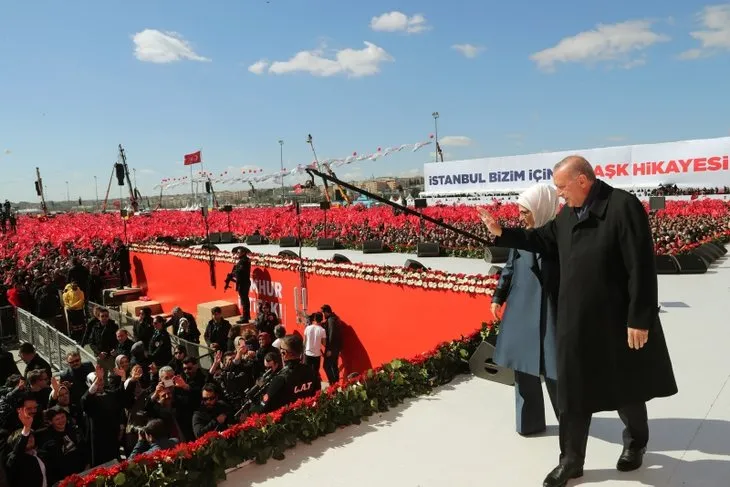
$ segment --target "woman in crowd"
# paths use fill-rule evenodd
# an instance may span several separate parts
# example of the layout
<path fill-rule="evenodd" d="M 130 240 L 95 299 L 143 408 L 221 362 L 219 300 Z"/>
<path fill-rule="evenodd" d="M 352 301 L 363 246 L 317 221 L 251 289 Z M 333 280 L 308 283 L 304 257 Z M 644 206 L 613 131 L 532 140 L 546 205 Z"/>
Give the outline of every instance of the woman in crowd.
<path fill-rule="evenodd" d="M 503 303 L 508 303 L 502 319 L 493 362 L 515 371 L 516 430 L 519 435 L 529 435 L 542 432 L 546 429 L 545 410 L 540 376 L 544 376 L 551 404 L 557 418 L 557 376 L 555 334 L 555 323 L 559 277 L 557 256 L 536 254 L 513 249 L 510 253 L 493 296 L 491 310 L 496 317 Z M 538 184 L 523 192 L 517 200 L 521 223 L 528 229 L 542 226 L 555 218 L 560 203 L 554 187 Z"/>

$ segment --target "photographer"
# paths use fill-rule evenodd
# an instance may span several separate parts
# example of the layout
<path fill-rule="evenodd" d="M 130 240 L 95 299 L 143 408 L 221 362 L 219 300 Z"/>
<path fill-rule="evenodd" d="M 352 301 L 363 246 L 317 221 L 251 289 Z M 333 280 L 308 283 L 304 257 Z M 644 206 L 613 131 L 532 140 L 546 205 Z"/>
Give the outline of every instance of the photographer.
<path fill-rule="evenodd" d="M 232 412 L 229 405 L 219 400 L 216 388 L 213 384 L 206 384 L 202 390 L 201 408 L 193 414 L 193 428 L 196 439 L 211 431 L 223 431 L 229 427 L 233 422 Z"/>
<path fill-rule="evenodd" d="M 250 278 L 251 272 L 251 262 L 248 256 L 249 250 L 243 247 L 233 250 L 238 252 L 239 261 L 235 265 L 231 273 L 226 277 L 224 290 L 229 289 L 231 280 L 235 282 L 242 310 L 242 317 L 237 323 L 241 324 L 250 322 L 250 310 L 249 293 L 251 282 Z"/>
<path fill-rule="evenodd" d="M 300 362 L 303 352 L 303 342 L 301 337 L 296 335 L 288 335 L 281 340 L 280 349 L 284 365 L 282 371 L 274 377 L 259 403 L 252 408 L 252 412 L 263 413 L 274 411 L 288 404 L 304 398 L 313 397 L 321 388 L 321 384 L 319 374 L 313 371 L 311 367 Z"/>
<path fill-rule="evenodd" d="M 139 429 L 138 434 L 138 441 L 129 457 L 131 458 L 144 453 L 148 453 L 171 448 L 177 445 L 177 440 L 168 437 L 165 426 L 162 420 L 158 419 L 151 419 L 145 427 Z"/>

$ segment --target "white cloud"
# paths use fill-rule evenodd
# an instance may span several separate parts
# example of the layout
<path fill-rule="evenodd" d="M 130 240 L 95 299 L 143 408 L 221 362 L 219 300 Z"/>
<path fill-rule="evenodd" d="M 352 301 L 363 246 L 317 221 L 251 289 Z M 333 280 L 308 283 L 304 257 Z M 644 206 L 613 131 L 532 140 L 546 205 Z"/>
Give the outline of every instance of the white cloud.
<path fill-rule="evenodd" d="M 483 47 L 477 46 L 470 44 L 456 44 L 452 45 L 452 49 L 459 51 L 463 55 L 468 58 L 474 58 L 478 56 L 484 49 Z"/>
<path fill-rule="evenodd" d="M 614 24 L 599 24 L 594 30 L 582 32 L 570 37 L 563 38 L 557 45 L 531 55 L 530 59 L 536 63 L 540 69 L 550 72 L 554 70 L 557 63 L 579 63 L 616 62 L 625 67 L 635 62 L 632 58 L 633 53 L 644 50 L 655 44 L 668 41 L 670 37 L 653 31 L 651 27 L 651 22 L 643 20 L 631 20 Z"/>
<path fill-rule="evenodd" d="M 253 64 L 248 67 L 248 71 L 254 74 L 259 75 L 263 74 L 265 72 L 267 67 L 269 66 L 269 62 L 265 60 L 259 60 Z"/>
<path fill-rule="evenodd" d="M 375 75 L 380 72 L 380 64 L 387 62 L 393 62 L 394 58 L 382 48 L 365 40 L 365 48 L 359 50 L 348 48 L 336 51 L 333 56 L 327 57 L 323 48 L 309 51 L 300 51 L 287 61 L 280 61 L 272 62 L 268 67 L 268 74 L 286 74 L 298 72 L 305 72 L 314 76 L 327 77 L 335 75 L 346 75 L 350 77 L 359 77 Z M 248 70 L 259 69 L 263 72 L 264 66 L 257 66 L 253 64 Z"/>
<path fill-rule="evenodd" d="M 680 54 L 679 58 L 685 60 L 697 59 L 715 54 L 721 51 L 730 51 L 730 3 L 721 5 L 707 6 L 698 15 L 699 20 L 704 29 L 689 33 L 692 37 L 701 42 L 701 47 L 688 50 Z"/>
<path fill-rule="evenodd" d="M 419 33 L 429 29 L 425 17 L 421 14 L 416 14 L 410 17 L 402 12 L 397 11 L 393 11 L 372 18 L 370 24 L 371 29 L 375 31 L 390 32 L 396 32 Z"/>
<path fill-rule="evenodd" d="M 211 60 L 197 54 L 190 45 L 180 34 L 173 32 L 164 32 L 153 29 L 146 29 L 133 35 L 132 38 L 135 45 L 135 57 L 141 61 L 156 63 L 169 63 L 182 60 L 203 61 L 209 61 Z"/>
<path fill-rule="evenodd" d="M 458 147 L 468 146 L 472 144 L 472 139 L 466 136 L 444 136 L 438 140 L 440 146 L 444 147 L 449 146 L 460 146 Z"/>

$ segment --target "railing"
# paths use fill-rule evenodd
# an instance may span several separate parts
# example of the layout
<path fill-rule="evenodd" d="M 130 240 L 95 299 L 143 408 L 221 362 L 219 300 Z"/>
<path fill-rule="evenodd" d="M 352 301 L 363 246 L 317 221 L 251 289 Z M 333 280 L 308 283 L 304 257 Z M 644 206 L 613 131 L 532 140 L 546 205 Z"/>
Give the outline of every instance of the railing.
<path fill-rule="evenodd" d="M 181 345 L 185 347 L 187 355 L 198 359 L 201 367 L 208 369 L 212 366 L 215 350 L 204 345 L 191 342 L 178 337 L 173 333 L 170 334 L 173 351 L 176 346 Z M 121 329 L 125 329 L 134 339 L 134 333 L 133 328 L 137 318 L 124 313 L 114 307 L 103 306 L 92 302 L 88 302 L 90 309 L 97 307 L 103 307 L 109 311 L 110 319 L 114 320 Z"/>
<path fill-rule="evenodd" d="M 22 309 L 18 308 L 16 319 L 18 341 L 32 343 L 37 351 L 56 371 L 65 368 L 67 354 L 73 351 L 77 351 L 81 355 L 82 361 L 88 361 L 96 364 L 96 357 L 70 338 L 43 320 Z"/>

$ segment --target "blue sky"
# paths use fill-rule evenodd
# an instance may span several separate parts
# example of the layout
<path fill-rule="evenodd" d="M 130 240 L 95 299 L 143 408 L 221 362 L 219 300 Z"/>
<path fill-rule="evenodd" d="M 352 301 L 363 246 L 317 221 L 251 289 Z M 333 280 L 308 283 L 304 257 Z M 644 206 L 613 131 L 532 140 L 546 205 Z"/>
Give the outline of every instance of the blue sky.
<path fill-rule="evenodd" d="M 217 171 L 251 165 L 273 172 L 279 168 L 279 139 L 285 139 L 284 156 L 287 168 L 313 160 L 304 138 L 311 132 L 320 158 L 338 157 L 426 139 L 433 131 L 432 111 L 439 111 L 439 135 L 449 159 L 725 136 L 730 132 L 728 84 L 730 77 L 730 4 L 690 0 L 589 2 L 572 0 L 550 2 L 453 0 L 389 1 L 310 0 L 146 1 L 0 1 L 0 198 L 34 200 L 34 167 L 40 166 L 51 199 L 65 199 L 67 179 L 72 197 L 94 198 L 94 175 L 98 176 L 100 194 L 105 190 L 119 143 L 123 143 L 143 194 L 149 195 L 161 178 L 186 175 L 181 156 L 202 146 L 206 169 Z M 339 175 L 357 179 L 376 175 L 417 173 L 430 158 L 428 148 L 341 169 Z"/>

